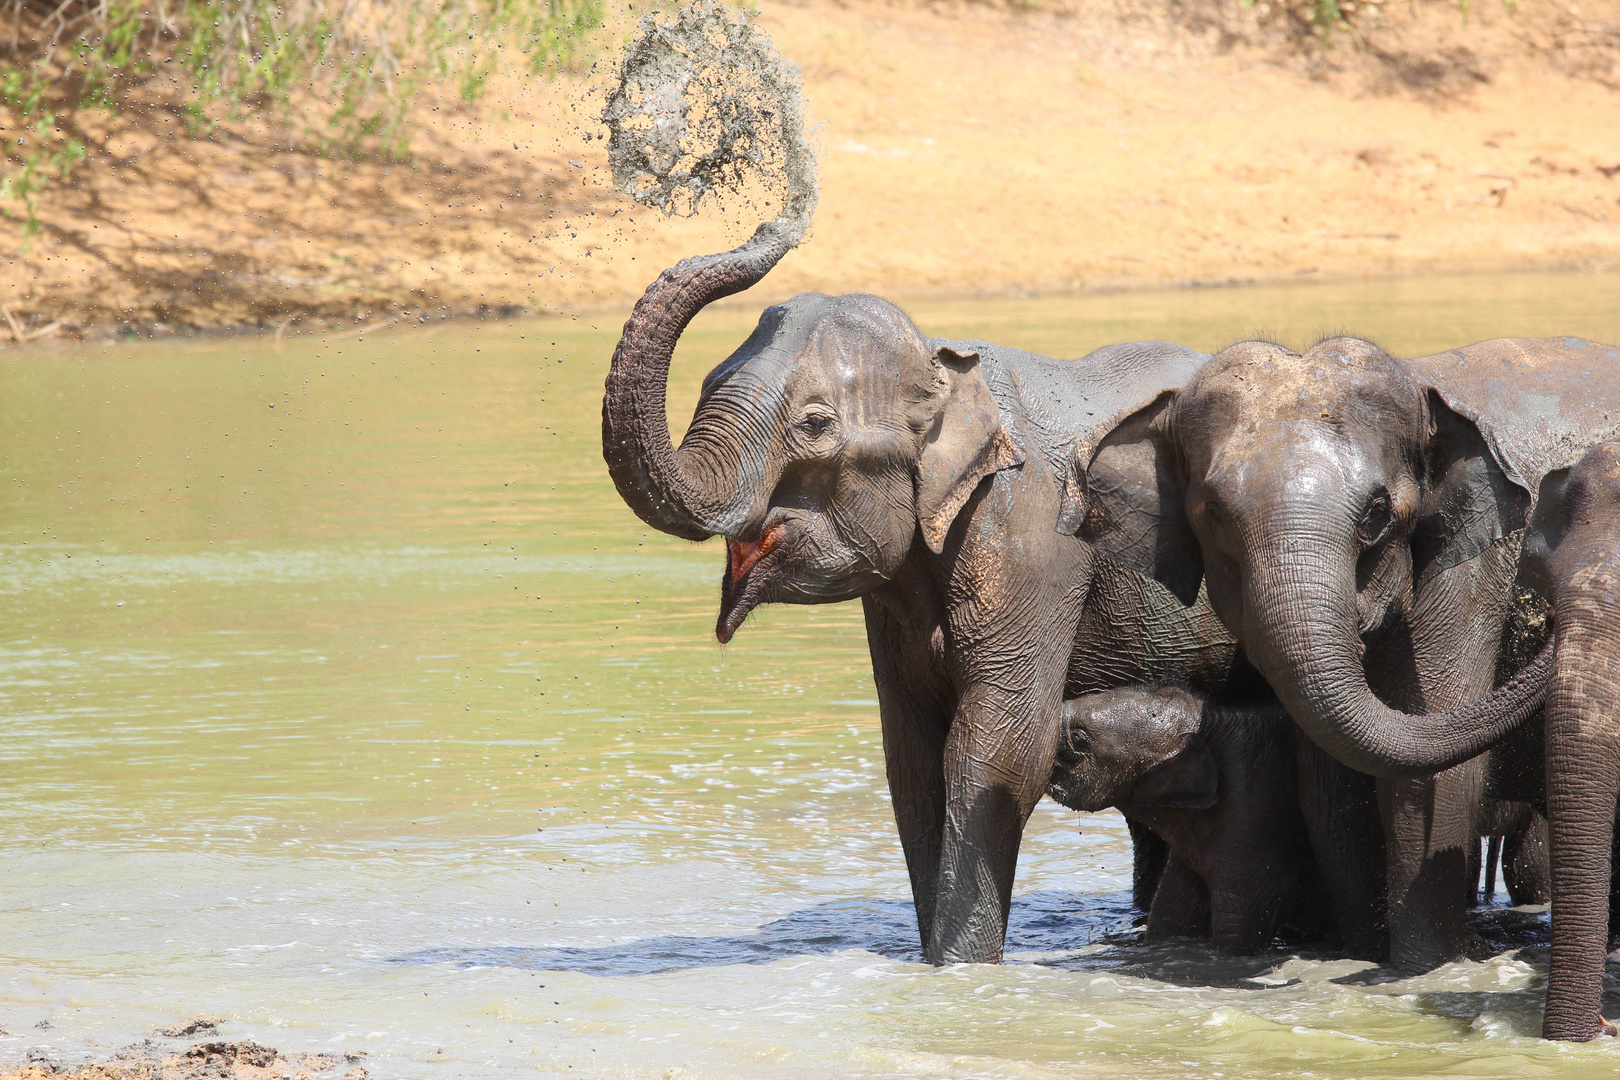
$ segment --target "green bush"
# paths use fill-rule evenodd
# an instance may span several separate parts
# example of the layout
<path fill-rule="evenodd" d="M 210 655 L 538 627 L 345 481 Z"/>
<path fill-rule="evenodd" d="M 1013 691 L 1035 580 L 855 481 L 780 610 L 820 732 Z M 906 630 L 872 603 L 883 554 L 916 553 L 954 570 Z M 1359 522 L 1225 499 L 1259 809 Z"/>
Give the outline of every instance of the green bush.
<path fill-rule="evenodd" d="M 0 175 L 0 212 L 23 218 L 25 235 L 38 230 L 34 198 L 52 182 L 66 178 L 86 155 L 73 118 L 86 107 L 115 112 L 143 87 L 177 95 L 191 119 L 191 135 L 207 131 L 221 116 L 268 113 L 294 127 L 303 147 L 319 152 L 403 156 L 412 95 L 429 83 L 454 88 L 465 102 L 476 101 L 500 56 L 518 55 L 531 73 L 542 74 L 574 61 L 588 35 L 603 22 L 603 0 L 187 0 L 0 0 L 0 59 L 0 101 L 10 115 L 3 138 L 4 170 Z"/>

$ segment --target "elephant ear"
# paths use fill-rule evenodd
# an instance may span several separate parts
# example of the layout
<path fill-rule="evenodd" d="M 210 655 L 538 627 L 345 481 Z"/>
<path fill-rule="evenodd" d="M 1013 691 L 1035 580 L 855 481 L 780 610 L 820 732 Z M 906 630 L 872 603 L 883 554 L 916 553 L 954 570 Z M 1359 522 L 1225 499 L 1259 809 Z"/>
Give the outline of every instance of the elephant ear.
<path fill-rule="evenodd" d="M 1571 469 L 1567 467 L 1548 472 L 1541 481 L 1533 515 L 1525 536 L 1519 567 L 1519 581 L 1544 596 L 1551 596 L 1553 591 L 1551 560 L 1562 541 L 1569 522 L 1567 499 Z"/>
<path fill-rule="evenodd" d="M 1145 774 L 1133 788 L 1128 802 L 1133 808 L 1178 809 L 1207 809 L 1215 805 L 1219 792 L 1219 771 L 1215 756 L 1208 744 L 1199 734 L 1193 733 L 1187 740 L 1182 750 L 1174 757 Z"/>
<path fill-rule="evenodd" d="M 1430 432 L 1424 465 L 1426 484 L 1412 538 L 1413 580 L 1419 587 L 1434 574 L 1478 556 L 1495 542 L 1526 526 L 1533 500 L 1477 415 L 1432 385 L 1426 390 Z"/>
<path fill-rule="evenodd" d="M 1024 463 L 1024 453 L 1002 427 L 1000 409 L 980 369 L 979 353 L 938 346 L 933 353 L 937 408 L 924 440 L 915 471 L 916 510 L 923 537 L 931 552 L 940 553 L 956 516 L 983 479 L 1000 470 Z"/>
<path fill-rule="evenodd" d="M 1186 605 L 1195 602 L 1203 575 L 1202 553 L 1187 517 L 1179 459 L 1167 431 L 1167 413 L 1176 391 L 1163 389 L 1148 405 L 1122 412 L 1097 427 L 1074 448 L 1057 530 L 1074 534 L 1120 564 L 1161 582 Z"/>

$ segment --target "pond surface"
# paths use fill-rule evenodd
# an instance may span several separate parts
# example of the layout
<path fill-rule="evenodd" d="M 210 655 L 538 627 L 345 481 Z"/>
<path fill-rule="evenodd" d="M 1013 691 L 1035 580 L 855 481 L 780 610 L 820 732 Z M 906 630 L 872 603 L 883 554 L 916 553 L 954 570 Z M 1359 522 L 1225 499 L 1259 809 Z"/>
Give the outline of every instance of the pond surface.
<path fill-rule="evenodd" d="M 1613 1075 L 1620 1044 L 1550 1045 L 1537 1041 L 1544 950 L 1531 949 L 1394 983 L 1354 979 L 1364 964 L 1289 956 L 1231 961 L 1190 945 L 1150 949 L 1130 944 L 1129 844 L 1119 817 L 1038 808 L 1022 853 L 1006 966 L 923 966 L 886 786 L 859 605 L 760 610 L 725 649 L 712 638 L 722 551 L 649 532 L 616 498 L 599 457 L 599 394 L 619 318 L 586 316 L 341 336 L 142 343 L 7 355 L 0 367 L 0 1001 L 0 1067 L 41 1056 L 74 1065 L 202 1012 L 222 1015 L 225 1033 L 293 1051 L 363 1052 L 374 1076 L 829 1077 L 1495 1077 Z M 1620 277 L 1546 274 L 910 305 L 924 329 L 1072 356 L 1109 342 L 1161 337 L 1211 349 L 1258 329 L 1300 347 L 1324 330 L 1355 329 L 1406 355 L 1506 334 L 1573 334 L 1620 342 Z M 759 303 L 703 315 L 682 344 L 671 396 L 683 424 L 701 376 L 751 328 Z"/>

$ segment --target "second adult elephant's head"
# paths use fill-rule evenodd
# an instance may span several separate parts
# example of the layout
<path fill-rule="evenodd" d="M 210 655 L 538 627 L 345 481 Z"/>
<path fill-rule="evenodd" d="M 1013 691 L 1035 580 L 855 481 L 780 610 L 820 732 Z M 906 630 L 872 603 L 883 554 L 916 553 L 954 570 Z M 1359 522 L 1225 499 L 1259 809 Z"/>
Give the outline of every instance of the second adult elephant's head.
<path fill-rule="evenodd" d="M 730 253 L 682 261 L 651 285 L 624 328 L 607 380 L 603 411 L 604 456 L 621 497 L 646 523 L 693 541 L 719 534 L 727 539 L 727 561 L 716 633 L 728 642 L 749 611 L 763 602 L 820 603 L 857 597 L 894 574 L 919 536 L 938 553 L 958 512 L 984 477 L 1022 459 L 1000 425 L 1000 413 L 973 353 L 932 346 L 899 308 L 874 296 L 805 294 L 765 310 L 751 336 L 705 378 L 693 420 L 678 448 L 671 441 L 665 409 L 666 376 L 675 343 L 692 317 L 706 304 L 757 283 L 788 248 L 773 226 L 765 225 L 748 244 Z"/>
<path fill-rule="evenodd" d="M 1523 526 L 1531 498 L 1494 454 L 1487 432 L 1406 367 L 1366 341 L 1344 337 L 1325 340 L 1302 355 L 1261 340 L 1237 344 L 1216 355 L 1190 383 L 1114 420 L 1078 449 L 1065 524 L 1102 551 L 1157 578 L 1190 603 L 1202 583 L 1217 613 L 1299 723 L 1317 743 L 1354 768 L 1383 776 L 1433 772 L 1481 752 L 1534 707 L 1550 656 L 1513 688 L 1453 713 L 1417 716 L 1392 709 L 1371 689 L 1364 666 L 1365 649 L 1379 635 L 1409 628 L 1412 609 L 1426 600 L 1466 608 L 1469 598 L 1426 596 L 1457 584 L 1447 570 L 1478 557 Z"/>

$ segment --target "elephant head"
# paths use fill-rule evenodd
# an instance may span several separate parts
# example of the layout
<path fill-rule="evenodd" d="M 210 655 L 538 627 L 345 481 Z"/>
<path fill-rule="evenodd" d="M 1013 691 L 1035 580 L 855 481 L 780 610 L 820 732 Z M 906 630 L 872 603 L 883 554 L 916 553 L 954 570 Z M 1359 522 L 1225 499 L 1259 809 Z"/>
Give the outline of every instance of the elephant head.
<path fill-rule="evenodd" d="M 1363 663 L 1368 642 L 1403 623 L 1418 591 L 1441 571 L 1471 559 L 1524 526 L 1531 499 L 1494 454 L 1488 432 L 1377 347 L 1359 339 L 1336 336 L 1300 355 L 1265 341 L 1240 342 L 1215 356 L 1187 386 L 1112 419 L 1079 447 L 1061 527 L 1077 533 L 1106 553 L 1157 578 L 1189 603 L 1203 582 L 1213 607 L 1299 724 L 1322 747 L 1353 768 L 1380 776 L 1421 775 L 1473 758 L 1517 725 L 1539 705 L 1552 666 L 1550 649 L 1492 695 L 1456 711 L 1414 716 L 1391 708 L 1371 689 Z"/>
<path fill-rule="evenodd" d="M 1063 806 L 1087 813 L 1114 806 L 1139 808 L 1206 809 L 1216 804 L 1220 779 L 1215 756 L 1200 734 L 1204 702 L 1184 689 L 1131 689 L 1094 693 L 1065 701 L 1053 774 L 1048 793 Z"/>
<path fill-rule="evenodd" d="M 752 608 L 764 602 L 823 603 L 856 597 L 895 574 L 919 535 L 938 553 L 959 510 L 985 475 L 1023 460 L 1001 425 L 999 409 L 973 353 L 932 346 L 899 308 L 874 296 L 804 294 L 765 310 L 749 339 L 706 377 L 692 422 L 678 448 L 672 445 L 665 409 L 666 378 L 674 346 L 687 324 L 706 304 L 759 282 L 789 248 L 779 229 L 769 223 L 733 252 L 686 260 L 661 275 L 637 304 L 615 349 L 603 404 L 603 453 L 619 493 L 644 522 L 692 541 L 724 535 L 728 554 L 716 634 L 728 642 Z"/>

